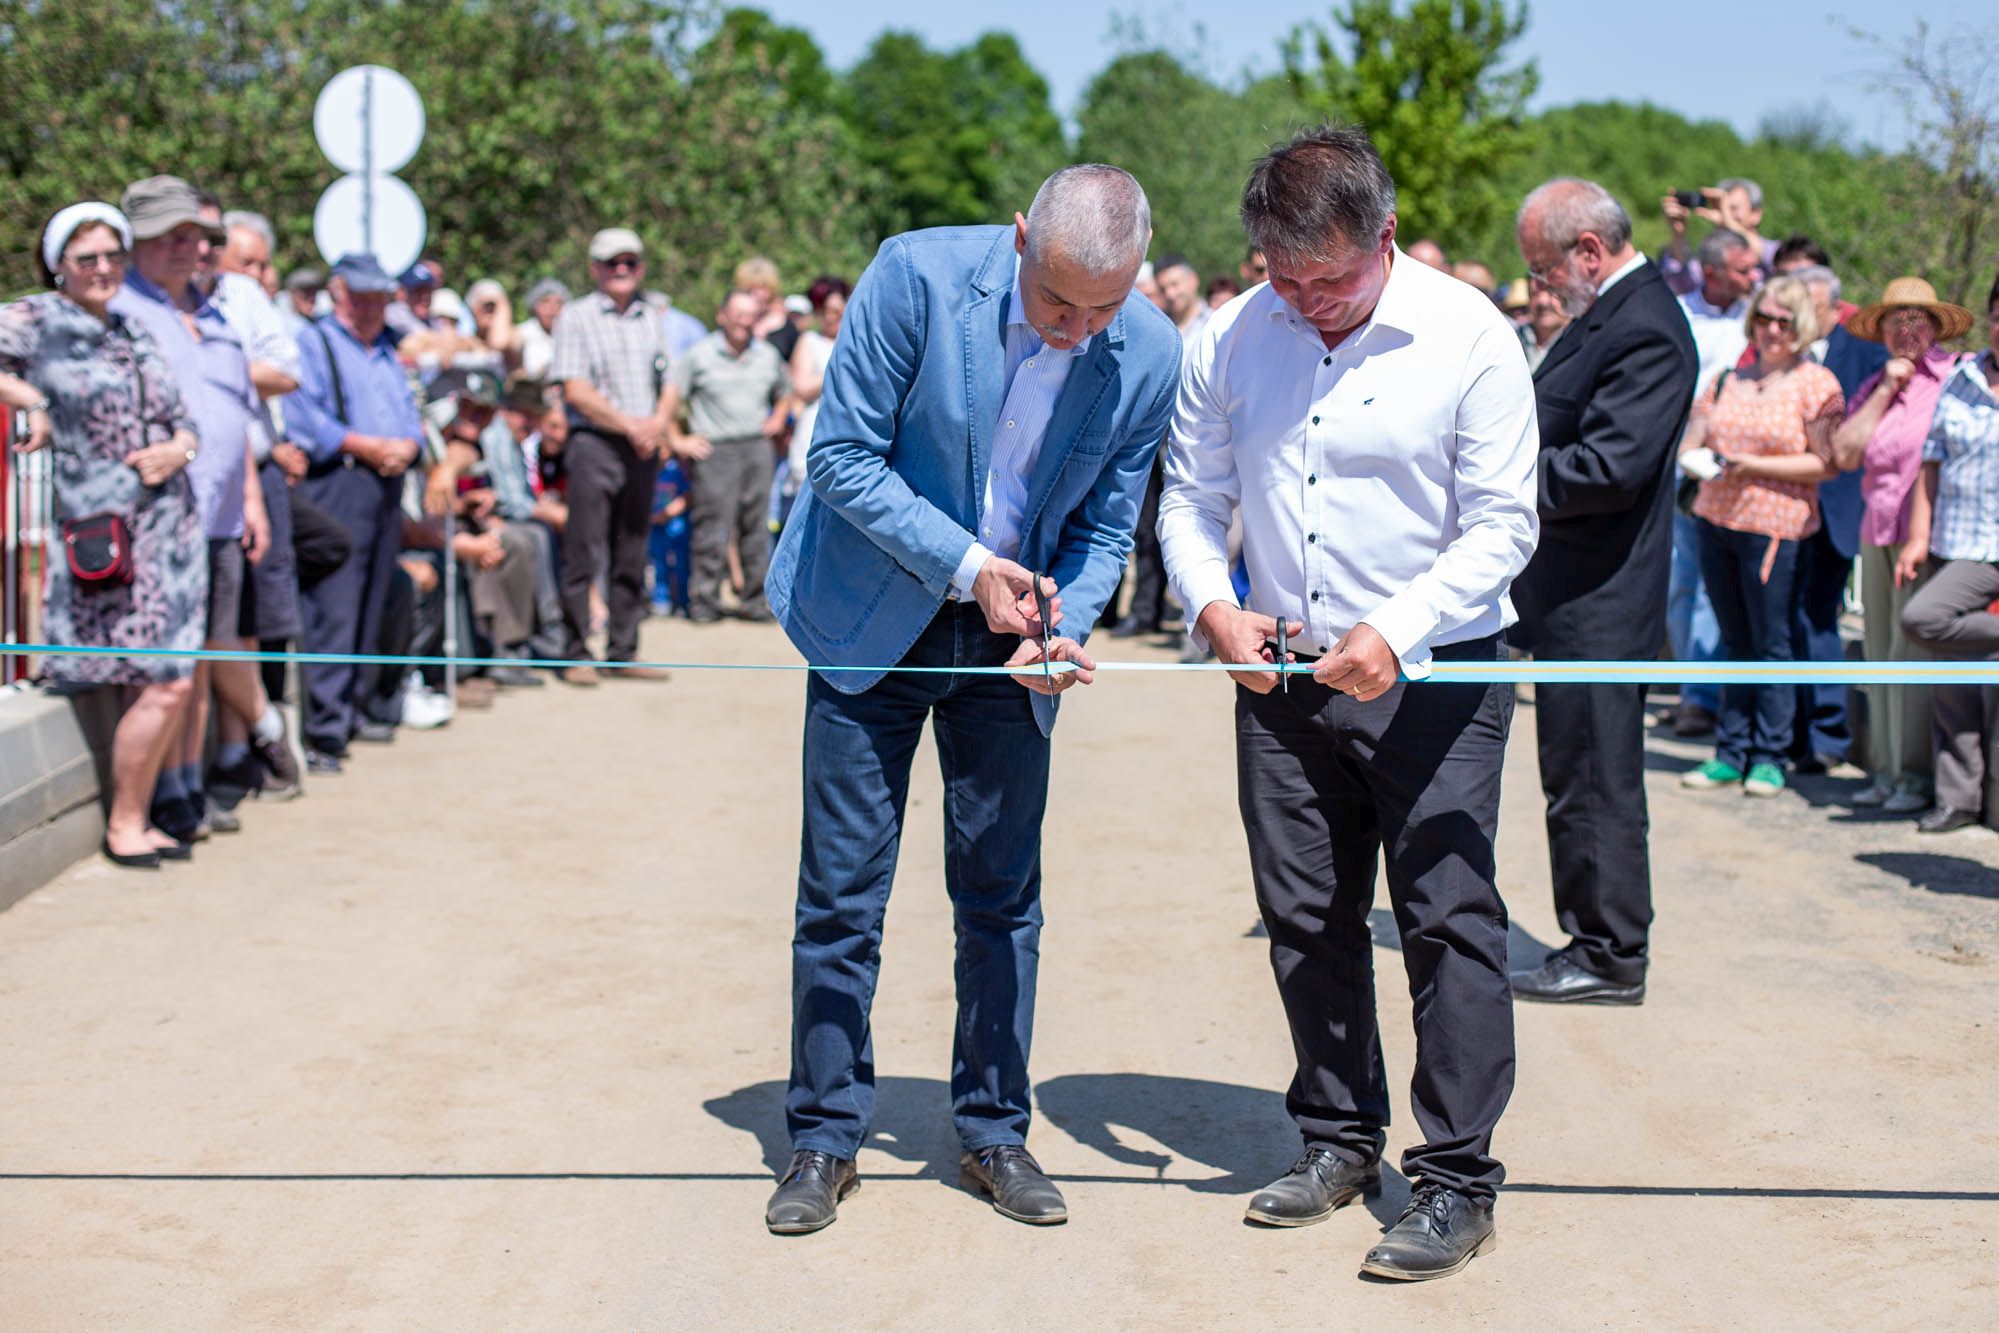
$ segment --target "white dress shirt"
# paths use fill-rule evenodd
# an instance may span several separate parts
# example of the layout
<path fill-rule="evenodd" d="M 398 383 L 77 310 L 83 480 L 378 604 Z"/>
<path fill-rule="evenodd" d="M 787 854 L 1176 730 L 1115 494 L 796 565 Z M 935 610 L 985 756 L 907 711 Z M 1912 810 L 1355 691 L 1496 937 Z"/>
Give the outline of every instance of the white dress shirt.
<path fill-rule="evenodd" d="M 270 364 L 295 381 L 301 370 L 295 339 L 285 325 L 278 308 L 256 280 L 242 273 L 220 272 L 211 299 L 242 342 L 249 360 Z M 266 459 L 282 431 L 281 407 L 277 398 L 259 398 L 260 409 L 247 428 L 250 445 L 259 463 Z"/>
<path fill-rule="evenodd" d="M 1697 290 L 1677 298 L 1687 317 L 1699 358 L 1699 367 L 1695 395 L 1696 400 L 1704 393 L 1721 371 L 1735 366 L 1749 343 L 1744 322 L 1747 314 L 1747 298 L 1741 298 L 1727 308 L 1717 307 L 1707 300 L 1702 291 Z"/>
<path fill-rule="evenodd" d="M 1536 470 L 1539 443 L 1532 383 L 1514 332 L 1483 292 L 1408 259 L 1397 249 L 1383 294 L 1370 318 L 1334 350 L 1266 284 L 1218 311 L 1185 361 L 1170 436 L 1158 527 L 1167 573 L 1191 618 L 1215 601 L 1236 605 L 1225 544 L 1231 513 L 1241 507 L 1252 610 L 1305 624 L 1300 650 L 1323 654 L 1363 621 L 1383 637 L 1411 679 L 1429 674 L 1432 648 L 1495 634 L 1516 619 L 1506 589 L 1528 562 L 1538 537 Z"/>
<path fill-rule="evenodd" d="M 1070 350 L 1049 349 L 1028 318 L 1020 284 L 1020 262 L 1017 256 L 1005 332 L 1005 392 L 1001 411 L 993 429 L 988 473 L 982 480 L 983 500 L 979 530 L 952 577 L 951 588 L 960 599 L 968 597 L 980 568 L 993 553 L 1014 560 L 1019 552 L 1030 478 L 1049 423 L 1072 366 L 1088 349 L 1091 339 L 1086 337 Z"/>

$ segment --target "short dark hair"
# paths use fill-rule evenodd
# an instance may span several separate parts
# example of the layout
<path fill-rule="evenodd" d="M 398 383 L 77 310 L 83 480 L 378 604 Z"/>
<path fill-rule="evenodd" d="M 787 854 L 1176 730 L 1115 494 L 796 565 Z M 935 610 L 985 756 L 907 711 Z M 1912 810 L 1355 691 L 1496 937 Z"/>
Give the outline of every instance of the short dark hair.
<path fill-rule="evenodd" d="M 1244 189 L 1240 217 L 1253 247 L 1288 261 L 1331 259 L 1344 250 L 1373 245 L 1396 207 L 1396 187 L 1371 140 L 1360 127 L 1327 125 L 1297 133 L 1288 143 L 1275 146 L 1255 163 Z"/>
<path fill-rule="evenodd" d="M 1155 277 L 1175 268 L 1185 268 L 1195 273 L 1197 280 L 1199 275 L 1191 261 L 1183 254 L 1176 252 L 1170 252 L 1154 262 L 1153 269 Z"/>
<path fill-rule="evenodd" d="M 1772 255 L 1772 267 L 1776 268 L 1790 260 L 1802 257 L 1808 260 L 1813 266 L 1832 268 L 1832 263 L 1829 254 L 1824 248 L 1809 236 L 1795 233 L 1781 241 Z"/>
<path fill-rule="evenodd" d="M 815 312 L 822 312 L 828 300 L 836 294 L 844 299 L 851 296 L 852 286 L 845 279 L 831 275 L 821 275 L 811 285 L 806 293 L 808 301 Z"/>
<path fill-rule="evenodd" d="M 212 208 L 219 212 L 222 212 L 222 199 L 212 191 L 197 187 L 195 191 L 197 205 L 201 208 Z"/>

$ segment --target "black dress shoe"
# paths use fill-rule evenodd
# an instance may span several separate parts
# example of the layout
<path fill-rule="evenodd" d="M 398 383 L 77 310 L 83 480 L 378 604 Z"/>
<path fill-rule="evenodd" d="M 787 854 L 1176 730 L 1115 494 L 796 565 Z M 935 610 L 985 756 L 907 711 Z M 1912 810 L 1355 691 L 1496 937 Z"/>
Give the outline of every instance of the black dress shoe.
<path fill-rule="evenodd" d="M 961 1172 L 965 1185 L 991 1197 L 994 1209 L 1005 1217 L 1032 1225 L 1051 1225 L 1066 1222 L 1068 1214 L 1062 1194 L 1024 1147 L 1017 1145 L 997 1145 L 961 1156 Z"/>
<path fill-rule="evenodd" d="M 344 771 L 341 756 L 308 747 L 306 751 L 306 766 L 308 772 L 320 775 L 336 775 Z"/>
<path fill-rule="evenodd" d="M 772 1233 L 782 1235 L 808 1234 L 824 1228 L 836 1220 L 838 1203 L 860 1187 L 855 1162 L 820 1151 L 804 1150 L 795 1153 L 766 1209 L 766 1225 Z"/>
<path fill-rule="evenodd" d="M 1585 1003 L 1631 1005 L 1642 1004 L 1645 994 L 1645 982 L 1628 983 L 1611 980 L 1586 969 L 1565 950 L 1557 950 L 1533 970 L 1509 974 L 1515 999 L 1552 1003 Z"/>
<path fill-rule="evenodd" d="M 181 841 L 169 847 L 156 849 L 155 854 L 160 861 L 186 862 L 193 860 L 193 843 Z"/>
<path fill-rule="evenodd" d="M 201 827 L 202 812 L 189 797 L 182 796 L 155 798 L 149 812 L 148 823 L 179 841 L 192 842 L 207 836 L 207 831 Z"/>
<path fill-rule="evenodd" d="M 1950 832 L 1977 824 L 1981 817 L 1977 813 L 1944 805 L 1938 805 L 1919 819 L 1916 824 L 1917 831 L 1924 833 L 1937 834 Z"/>
<path fill-rule="evenodd" d="M 1251 1199 L 1245 1214 L 1247 1220 L 1273 1227 L 1300 1227 L 1323 1221 L 1341 1206 L 1366 1193 L 1380 1192 L 1380 1160 L 1357 1166 L 1322 1145 L 1308 1147 L 1285 1175 L 1262 1189 Z"/>
<path fill-rule="evenodd" d="M 1419 1281 L 1449 1276 L 1462 1270 L 1473 1258 L 1489 1252 L 1497 1242 L 1491 1202 L 1477 1203 L 1464 1194 L 1435 1183 L 1419 1183 L 1398 1221 L 1366 1255 L 1361 1270 L 1374 1276 L 1403 1281 Z"/>

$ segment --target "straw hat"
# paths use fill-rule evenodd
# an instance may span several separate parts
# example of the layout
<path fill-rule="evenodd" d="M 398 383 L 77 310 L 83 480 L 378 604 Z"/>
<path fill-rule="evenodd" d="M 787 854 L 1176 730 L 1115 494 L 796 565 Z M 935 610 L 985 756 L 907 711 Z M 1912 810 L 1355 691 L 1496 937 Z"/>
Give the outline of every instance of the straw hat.
<path fill-rule="evenodd" d="M 1939 325 L 1938 342 L 1947 342 L 1964 335 L 1976 321 L 1972 312 L 1961 306 L 1939 301 L 1931 284 L 1919 277 L 1903 276 L 1888 282 L 1879 301 L 1860 310 L 1850 317 L 1845 326 L 1855 337 L 1877 342 L 1881 341 L 1880 323 L 1892 310 L 1911 307 L 1926 310 Z"/>

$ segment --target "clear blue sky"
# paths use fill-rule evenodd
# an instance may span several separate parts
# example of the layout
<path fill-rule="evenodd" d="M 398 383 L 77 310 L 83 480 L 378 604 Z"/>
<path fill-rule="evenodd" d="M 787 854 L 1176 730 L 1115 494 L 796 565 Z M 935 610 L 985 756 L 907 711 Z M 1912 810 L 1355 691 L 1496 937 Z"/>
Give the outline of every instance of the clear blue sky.
<path fill-rule="evenodd" d="M 1999 29 L 1991 0 L 1922 0 L 1921 5 L 1865 5 L 1838 0 L 1825 5 L 1788 0 L 1589 0 L 1530 0 L 1530 27 L 1517 52 L 1538 59 L 1543 82 L 1536 108 L 1594 100 L 1649 101 L 1697 118 L 1720 118 L 1751 134 L 1769 111 L 1828 102 L 1860 139 L 1887 144 L 1906 142 L 1907 132 L 1895 104 L 1864 86 L 1886 63 L 1881 53 L 1847 35 L 1849 23 L 1898 39 L 1910 33 L 1919 13 L 1937 33 L 1970 28 Z M 912 29 L 934 46 L 952 48 L 993 27 L 1014 31 L 1029 59 L 1049 79 L 1057 109 L 1071 118 L 1083 87 L 1120 49 L 1113 33 L 1115 18 L 1136 19 L 1174 50 L 1193 50 L 1199 34 L 1208 74 L 1228 82 L 1243 71 L 1276 72 L 1279 39 L 1299 22 L 1327 20 L 1331 0 L 1151 0 L 1099 6 L 1067 0 L 1015 0 L 1003 6 L 953 5 L 931 0 L 743 0 L 813 34 L 835 67 L 846 67 L 886 28 Z"/>

